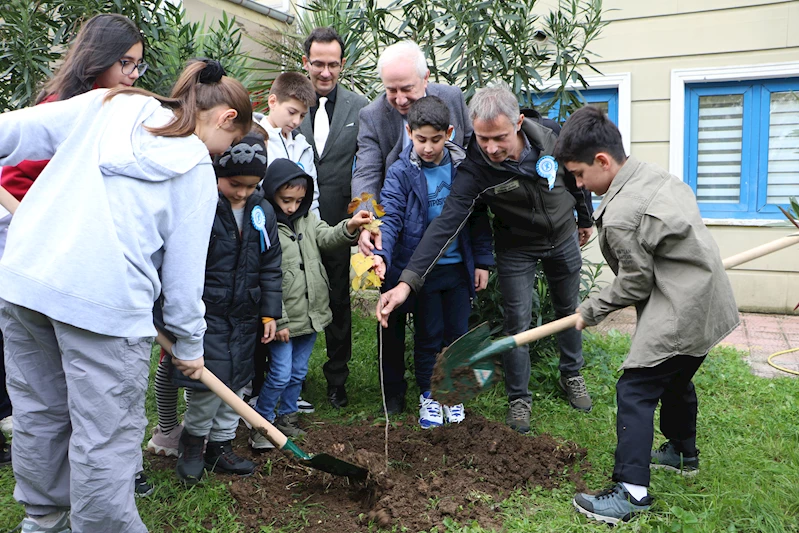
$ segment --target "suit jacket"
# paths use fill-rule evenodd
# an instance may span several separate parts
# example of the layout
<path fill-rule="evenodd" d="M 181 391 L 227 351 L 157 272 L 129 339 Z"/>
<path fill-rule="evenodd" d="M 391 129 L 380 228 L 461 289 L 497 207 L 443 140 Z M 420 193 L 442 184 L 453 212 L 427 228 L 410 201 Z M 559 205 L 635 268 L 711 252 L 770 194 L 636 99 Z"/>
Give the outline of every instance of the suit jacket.
<path fill-rule="evenodd" d="M 358 149 L 352 179 L 352 196 L 357 196 L 364 192 L 370 193 L 378 198 L 388 168 L 398 159 L 403 147 L 402 133 L 403 123 L 403 116 L 390 105 L 384 93 L 359 112 L 360 126 L 358 138 Z M 448 105 L 451 114 L 450 121 L 454 128 L 453 143 L 465 147 L 472 134 L 472 125 L 462 92 L 459 88 L 440 84 L 428 83 L 426 94 L 441 98 Z"/>
<path fill-rule="evenodd" d="M 356 152 L 359 127 L 358 112 L 369 103 L 364 96 L 351 92 L 339 84 L 328 138 L 322 155 L 316 152 L 311 116 L 309 112 L 298 129 L 306 138 L 313 147 L 319 193 L 319 208 L 322 219 L 329 224 L 333 225 L 348 217 L 347 207 L 353 195 L 350 189 L 354 157 Z"/>

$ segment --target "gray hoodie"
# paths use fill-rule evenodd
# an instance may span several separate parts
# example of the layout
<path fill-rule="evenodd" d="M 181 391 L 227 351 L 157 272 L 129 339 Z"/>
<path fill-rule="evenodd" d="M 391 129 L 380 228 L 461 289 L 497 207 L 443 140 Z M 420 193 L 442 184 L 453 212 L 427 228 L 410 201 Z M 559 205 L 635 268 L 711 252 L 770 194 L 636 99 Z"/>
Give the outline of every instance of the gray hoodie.
<path fill-rule="evenodd" d="M 144 128 L 166 125 L 174 116 L 155 99 L 139 95 L 118 95 L 104 105 L 105 90 L 94 90 L 71 99 L 0 115 L 0 165 L 14 165 L 23 160 L 50 160 L 12 219 L 6 249 L 0 264 L 0 298 L 88 331 L 116 337 L 154 337 L 152 303 L 163 293 L 163 315 L 167 329 L 176 336 L 175 357 L 188 360 L 203 356 L 202 339 L 206 328 L 202 301 L 205 261 L 218 195 L 208 148 L 195 135 L 179 138 L 156 137 Z"/>

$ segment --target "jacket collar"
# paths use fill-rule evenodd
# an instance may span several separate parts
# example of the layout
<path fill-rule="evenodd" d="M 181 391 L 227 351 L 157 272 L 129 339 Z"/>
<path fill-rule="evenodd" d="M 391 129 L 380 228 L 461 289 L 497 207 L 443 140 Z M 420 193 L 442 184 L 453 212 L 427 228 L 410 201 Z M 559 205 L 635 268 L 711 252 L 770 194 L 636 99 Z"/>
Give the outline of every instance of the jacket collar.
<path fill-rule="evenodd" d="M 524 135 L 531 146 L 537 149 L 538 153 L 550 153 L 557 138 L 552 130 L 529 118 L 524 118 L 521 130 Z M 478 151 L 483 161 L 489 166 L 497 170 L 505 171 L 509 169 L 505 168 L 504 162 L 497 163 L 490 160 L 477 143 L 475 134 L 472 138 L 470 142 L 474 144 L 474 148 Z"/>
<path fill-rule="evenodd" d="M 616 175 L 613 179 L 608 190 L 603 197 L 600 204 L 592 215 L 594 220 L 599 220 L 603 213 L 607 205 L 621 190 L 640 166 L 642 163 L 633 156 L 629 156 Z"/>

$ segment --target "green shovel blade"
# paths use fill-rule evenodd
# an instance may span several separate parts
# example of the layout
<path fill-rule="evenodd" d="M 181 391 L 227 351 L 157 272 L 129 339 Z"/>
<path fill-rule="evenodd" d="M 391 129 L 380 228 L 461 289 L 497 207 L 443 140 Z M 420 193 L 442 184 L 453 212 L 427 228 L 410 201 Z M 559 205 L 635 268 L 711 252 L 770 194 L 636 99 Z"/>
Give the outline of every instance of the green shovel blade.
<path fill-rule="evenodd" d="M 300 449 L 292 440 L 287 440 L 282 449 L 289 452 L 304 465 L 319 470 L 340 476 L 344 476 L 356 479 L 365 479 L 368 475 L 368 470 L 348 462 L 336 458 L 328 454 L 309 454 Z"/>
<path fill-rule="evenodd" d="M 498 362 L 494 356 L 516 346 L 511 338 L 506 338 L 495 341 L 490 340 L 490 329 L 487 323 L 483 323 L 459 338 L 439 355 L 434 370 L 431 387 L 436 400 L 448 405 L 455 405 L 469 400 L 486 389 L 491 387 L 502 378 Z"/>

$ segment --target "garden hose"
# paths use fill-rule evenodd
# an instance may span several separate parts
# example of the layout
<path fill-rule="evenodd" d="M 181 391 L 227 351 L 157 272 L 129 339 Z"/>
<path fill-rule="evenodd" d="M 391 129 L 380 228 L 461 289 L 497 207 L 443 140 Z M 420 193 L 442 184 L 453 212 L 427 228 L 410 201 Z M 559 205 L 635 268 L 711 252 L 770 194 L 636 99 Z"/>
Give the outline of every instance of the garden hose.
<path fill-rule="evenodd" d="M 799 351 L 799 347 L 794 348 L 777 352 L 770 355 L 767 360 L 768 364 L 773 367 L 784 372 L 789 373 L 795 375 L 799 375 L 799 371 L 792 370 L 778 365 L 771 360 L 778 356 L 797 351 Z"/>

